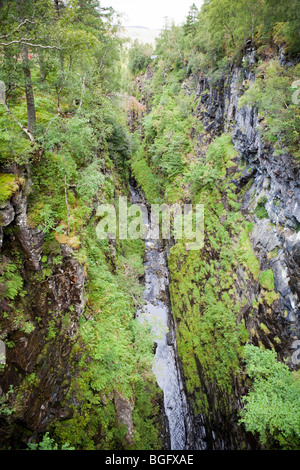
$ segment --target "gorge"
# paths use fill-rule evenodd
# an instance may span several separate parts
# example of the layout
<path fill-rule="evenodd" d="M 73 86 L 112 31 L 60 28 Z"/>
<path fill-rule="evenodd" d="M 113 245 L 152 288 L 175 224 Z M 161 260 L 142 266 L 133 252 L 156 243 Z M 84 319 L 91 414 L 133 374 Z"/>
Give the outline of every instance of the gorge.
<path fill-rule="evenodd" d="M 282 1 L 239 0 L 233 10 L 232 2 L 217 0 L 205 1 L 200 11 L 194 4 L 183 26 L 167 24 L 153 48 L 135 42 L 128 51 L 119 37 L 112 12 L 99 8 L 95 1 L 55 2 L 5 2 L 0 7 L 2 34 L 0 78 L 6 86 L 6 107 L 0 106 L 0 375 L 0 450 L 176 450 L 298 450 L 300 435 L 299 335 L 300 331 L 300 189 L 299 160 L 300 110 L 296 92 L 300 74 L 299 13 L 294 1 L 287 12 Z M 172 215 L 170 239 L 123 237 L 118 226 L 115 234 L 100 239 L 97 229 L 104 216 L 99 205 L 115 207 L 114 215 L 121 215 L 120 197 L 149 209 L 143 221 L 148 230 L 152 206 L 204 205 L 204 245 L 195 250 L 187 250 L 187 237 L 177 238 Z M 29 108 L 36 116 L 36 128 L 27 120 Z M 30 42 L 18 37 L 19 30 L 36 40 Z"/>

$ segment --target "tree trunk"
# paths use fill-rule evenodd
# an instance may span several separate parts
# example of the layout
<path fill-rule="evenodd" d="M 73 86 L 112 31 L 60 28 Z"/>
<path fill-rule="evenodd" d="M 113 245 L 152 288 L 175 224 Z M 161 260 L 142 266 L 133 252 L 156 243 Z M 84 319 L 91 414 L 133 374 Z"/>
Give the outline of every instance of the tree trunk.
<path fill-rule="evenodd" d="M 27 107 L 27 127 L 31 134 L 35 135 L 36 131 L 36 116 L 34 95 L 33 90 L 31 74 L 29 61 L 28 54 L 28 49 L 27 45 L 23 44 L 21 46 L 23 71 L 25 82 L 25 91 Z"/>
<path fill-rule="evenodd" d="M 57 109 L 59 114 L 61 112 L 60 105 L 60 92 L 62 91 L 64 84 L 64 57 L 62 52 L 60 49 L 59 54 L 59 73 L 57 87 Z M 56 13 L 56 20 L 58 21 L 60 17 L 60 0 L 54 0 L 54 6 Z"/>
<path fill-rule="evenodd" d="M 38 57 L 40 72 L 40 82 L 44 82 L 46 78 L 46 64 L 44 58 L 44 52 L 43 50 L 38 52 Z"/>
<path fill-rule="evenodd" d="M 24 78 L 25 90 L 27 109 L 27 128 L 29 132 L 34 136 L 36 132 L 36 120 L 35 103 L 32 82 L 30 67 L 30 63 L 28 55 L 28 45 L 20 43 L 22 63 Z M 17 0 L 17 8 L 19 15 L 19 21 L 22 22 L 26 17 L 24 10 L 25 4 L 22 0 Z"/>
<path fill-rule="evenodd" d="M 54 0 L 54 7 L 56 11 L 57 18 L 61 17 L 60 16 L 60 9 L 59 0 Z"/>

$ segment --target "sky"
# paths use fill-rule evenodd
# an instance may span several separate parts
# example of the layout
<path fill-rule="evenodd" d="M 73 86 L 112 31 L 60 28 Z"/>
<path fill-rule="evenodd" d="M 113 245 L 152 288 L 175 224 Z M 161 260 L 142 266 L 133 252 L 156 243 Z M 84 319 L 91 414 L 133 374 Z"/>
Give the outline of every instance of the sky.
<path fill-rule="evenodd" d="M 162 29 L 165 23 L 166 16 L 177 24 L 184 22 L 190 7 L 194 2 L 199 9 L 203 0 L 100 0 L 101 7 L 107 7 L 112 6 L 117 11 L 125 14 L 122 24 L 125 26 L 142 26 L 154 29 Z"/>

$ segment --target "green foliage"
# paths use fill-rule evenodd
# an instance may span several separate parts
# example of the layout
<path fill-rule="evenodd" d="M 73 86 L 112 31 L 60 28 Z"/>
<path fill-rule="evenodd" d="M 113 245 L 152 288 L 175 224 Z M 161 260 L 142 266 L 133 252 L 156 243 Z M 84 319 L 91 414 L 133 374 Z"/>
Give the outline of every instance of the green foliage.
<path fill-rule="evenodd" d="M 96 240 L 94 215 L 97 204 L 115 200 L 127 181 L 132 145 L 118 95 L 121 73 L 119 52 L 122 40 L 118 36 L 112 9 L 99 7 L 99 2 L 92 0 L 73 0 L 67 3 L 44 0 L 37 3 L 31 0 L 27 2 L 8 2 L 0 6 L 1 31 L 3 42 L 12 40 L 13 44 L 0 47 L 0 79 L 6 84 L 6 101 L 15 119 L 0 106 L 1 161 L 28 165 L 31 183 L 28 193 L 28 225 L 45 232 L 45 242 L 41 259 L 43 272 L 34 276 L 36 282 L 40 282 L 43 295 L 48 285 L 46 281 L 56 267 L 64 270 L 61 244 L 68 245 L 85 270 L 85 312 L 80 318 L 79 331 L 72 338 L 74 367 L 71 386 L 66 405 L 74 409 L 73 417 L 53 424 L 50 434 L 46 433 L 40 443 L 30 443 L 30 449 L 45 450 L 70 449 L 69 444 L 79 449 L 120 449 L 130 445 L 125 440 L 126 428 L 117 421 L 114 398 L 116 392 L 134 402 L 135 448 L 155 449 L 161 447 L 159 432 L 152 423 L 158 412 L 155 401 L 158 390 L 152 372 L 153 344 L 149 329 L 133 319 L 137 309 L 143 301 L 143 244 L 139 241 L 117 244 L 116 253 L 110 244 Z M 66 338 L 70 323 L 74 321 L 72 310 L 36 319 L 38 326 L 32 324 L 29 316 L 30 310 L 23 296 L 23 273 L 19 264 L 3 262 L 1 266 L 1 298 L 12 307 L 5 316 L 13 328 L 29 333 L 36 327 L 46 340 L 45 349 Z M 22 414 L 25 400 L 38 386 L 40 375 L 38 370 L 36 374 L 28 374 L 18 389 L 16 400 L 17 416 Z M 36 123 L 35 134 L 36 144 L 32 145 L 20 125 L 26 127 L 28 123 L 28 98 L 24 91 L 24 84 L 32 86 Z M 5 203 L 24 182 L 14 176 L 0 174 L 0 203 Z M 19 36 L 33 38 L 27 69 L 32 79 L 24 77 L 22 48 L 19 42 Z M 154 177 L 149 183 L 154 198 L 160 197 Z M 150 49 L 142 47 L 148 57 L 143 66 L 148 65 Z M 7 347 L 14 347 L 13 343 L 6 340 Z"/>
<path fill-rule="evenodd" d="M 134 381 L 136 365 L 143 360 L 137 349 L 131 347 L 133 336 L 132 325 L 133 314 L 129 294 L 122 291 L 108 270 L 96 265 L 94 258 L 97 252 L 101 260 L 101 250 L 94 245 L 92 255 L 89 259 L 89 277 L 88 288 L 90 293 L 89 298 L 89 303 L 94 312 L 101 312 L 101 318 L 94 314 L 90 320 L 82 324 L 82 335 L 90 355 L 96 358 L 96 364 L 92 371 L 91 385 L 94 390 L 99 391 L 104 390 L 108 386 L 117 388 L 121 394 L 124 394 L 130 398 L 132 391 L 129 380 L 130 376 Z M 132 358 L 137 355 L 139 360 Z M 145 347 L 141 343 L 138 347 Z"/>
<path fill-rule="evenodd" d="M 133 300 L 133 305 L 139 306 L 143 304 L 144 300 L 143 298 L 144 286 L 140 281 L 144 277 L 145 268 L 143 263 L 144 247 L 144 242 L 139 239 L 137 240 L 125 240 L 127 241 L 120 240 L 117 246 L 118 251 L 117 266 L 118 278 L 116 279 L 122 289 L 123 289 L 131 295 Z"/>
<path fill-rule="evenodd" d="M 160 197 L 158 179 L 153 173 L 143 153 L 143 149 L 138 145 L 132 155 L 131 160 L 131 167 L 135 178 L 138 184 L 142 189 L 147 199 L 150 203 L 154 203 L 159 201 Z"/>
<path fill-rule="evenodd" d="M 269 218 L 268 213 L 265 207 L 266 202 L 267 204 L 267 199 L 264 195 L 264 197 L 260 198 L 255 209 L 255 213 L 259 219 L 262 219 Z"/>
<path fill-rule="evenodd" d="M 73 158 L 80 164 L 95 148 L 95 135 L 88 116 L 84 114 L 88 109 L 91 114 L 93 109 L 92 103 L 104 101 L 99 92 L 102 86 L 111 91 L 119 81 L 117 63 L 119 61 L 118 48 L 120 41 L 115 34 L 117 27 L 113 26 L 112 10 L 107 11 L 96 4 L 86 0 L 82 1 L 74 0 L 63 6 L 59 1 L 57 9 L 54 1 L 42 0 L 36 8 L 35 1 L 31 0 L 26 3 L 6 1 L 7 8 L 1 7 L 0 13 L 4 37 L 10 40 L 2 46 L 0 79 L 6 84 L 6 101 L 15 119 L 7 114 L 5 109 L 1 105 L 0 125 L 2 129 L 1 158 L 27 162 L 30 155 L 35 153 L 36 147 L 33 147 L 20 127 L 29 122 L 29 107 L 36 120 L 36 129 L 35 136 L 40 147 L 47 149 L 50 144 L 59 144 L 64 150 L 72 152 Z M 24 37 L 39 38 L 32 42 L 32 53 L 26 64 L 28 75 L 24 76 L 24 48 L 19 42 L 19 33 Z M 25 84 L 32 89 L 33 96 L 29 99 L 26 93 L 26 103 L 20 86 Z M 62 115 L 74 118 L 70 120 L 60 119 Z"/>
<path fill-rule="evenodd" d="M 184 32 L 182 28 L 171 23 L 167 20 L 164 28 L 156 42 L 156 46 L 155 53 L 159 58 L 158 66 L 166 71 L 170 71 L 173 70 L 181 75 L 181 78 L 183 78 L 185 74 L 184 69 L 184 57 L 179 53 L 182 49 L 184 38 Z M 163 74 L 159 79 L 160 82 L 164 83 L 164 79 Z"/>
<path fill-rule="evenodd" d="M 7 417 L 11 416 L 15 411 L 15 408 L 11 406 L 9 397 L 14 394 L 14 390 L 12 385 L 11 384 L 7 393 L 5 393 L 1 394 L 0 399 L 0 418 L 2 415 L 2 417 L 6 416 Z"/>
<path fill-rule="evenodd" d="M 204 72 L 215 81 L 221 78 L 231 62 L 241 63 L 242 56 L 246 41 L 250 41 L 258 46 L 260 51 L 264 51 L 269 47 L 273 47 L 275 43 L 286 48 L 294 54 L 299 51 L 299 11 L 297 0 L 293 0 L 286 9 L 285 0 L 237 0 L 233 2 L 229 0 L 213 0 L 203 2 L 199 14 L 194 3 L 191 7 L 186 22 L 182 28 L 167 23 L 157 43 L 157 53 L 162 57 L 164 65 L 167 70 L 177 69 L 186 67 L 188 73 Z"/>
<path fill-rule="evenodd" d="M 111 122 L 112 130 L 110 134 L 107 139 L 109 156 L 114 163 L 116 168 L 120 175 L 127 176 L 127 172 L 129 164 L 130 155 L 132 150 L 131 145 L 131 141 L 127 132 L 123 125 L 119 124 L 115 120 Z"/>
<path fill-rule="evenodd" d="M 142 44 L 136 39 L 133 44 L 129 50 L 128 57 L 129 57 L 128 66 L 130 71 L 134 75 L 145 70 L 151 59 L 151 55 L 153 54 L 153 47 L 149 44 Z"/>
<path fill-rule="evenodd" d="M 46 233 L 55 228 L 58 215 L 52 208 L 51 204 L 46 203 L 44 204 L 40 204 L 39 207 L 39 211 L 33 216 L 31 216 L 31 221 L 35 223 L 37 226 L 37 228 L 41 230 L 45 233 Z"/>
<path fill-rule="evenodd" d="M 241 345 L 247 338 L 247 332 L 241 324 L 237 324 L 236 316 L 239 310 L 239 304 L 234 295 L 232 274 L 233 259 L 230 255 L 230 241 L 220 234 L 223 244 L 218 261 L 214 262 L 205 252 L 185 252 L 184 244 L 178 243 L 171 249 L 169 264 L 171 276 L 170 292 L 172 304 L 172 311 L 179 325 L 177 342 L 179 355 L 182 361 L 188 392 L 193 394 L 198 413 L 207 412 L 205 397 L 201 391 L 201 383 L 212 384 L 217 387 L 218 399 L 218 407 L 224 408 L 224 412 L 228 412 L 225 396 L 231 393 L 232 376 L 238 374 L 239 368 L 239 357 L 241 353 Z M 209 243 L 214 243 L 212 239 L 209 235 Z"/>
<path fill-rule="evenodd" d="M 95 198 L 100 188 L 104 186 L 106 181 L 105 175 L 101 171 L 101 167 L 105 161 L 96 159 L 91 164 L 84 168 L 80 171 L 77 177 L 77 183 L 76 192 L 83 201 L 86 204 Z"/>
<path fill-rule="evenodd" d="M 0 129 L 1 133 L 0 140 L 0 162 L 14 161 L 20 164 L 28 163 L 31 154 L 33 149 L 29 139 L 26 138 L 24 134 L 13 120 L 13 119 L 9 117 L 2 106 L 0 104 Z M 17 115 L 16 111 L 14 114 Z"/>
<path fill-rule="evenodd" d="M 75 448 L 70 446 L 68 443 L 63 444 L 60 449 L 57 443 L 54 442 L 56 441 L 49 436 L 49 432 L 46 432 L 43 437 L 42 441 L 38 443 L 29 443 L 28 446 L 28 450 L 38 450 L 40 451 L 45 450 L 49 451 L 50 450 L 63 450 L 61 451 L 68 450 L 75 450 Z"/>
<path fill-rule="evenodd" d="M 274 143 L 275 151 L 275 155 L 279 156 L 288 151 L 297 158 L 300 158 L 298 145 L 300 129 L 300 108 L 293 103 L 293 96 L 294 90 L 292 87 L 293 82 L 299 78 L 300 66 L 283 69 L 277 60 L 273 60 L 265 63 L 259 67 L 256 80 L 239 100 L 239 107 L 247 105 L 257 106 L 260 114 L 264 119 L 260 126 L 260 130 L 266 140 Z"/>
<path fill-rule="evenodd" d="M 52 122 L 43 138 L 43 146 L 46 150 L 53 151 L 63 149 L 63 153 L 67 156 L 71 156 L 75 163 L 79 166 L 92 159 L 92 157 L 96 150 L 97 140 L 94 131 L 87 118 L 75 116 L 73 118 L 68 120 L 61 118 L 56 119 Z"/>
<path fill-rule="evenodd" d="M 243 397 L 244 407 L 241 413 L 241 422 L 245 424 L 247 430 L 253 433 L 258 433 L 263 446 L 267 448 L 279 448 L 287 450 L 292 450 L 299 449 L 300 441 L 300 417 L 299 413 L 300 407 L 300 381 L 298 376 L 290 372 L 287 366 L 277 361 L 275 352 L 270 350 L 262 350 L 252 345 L 245 345 L 245 358 L 248 376 L 251 378 L 252 386 L 247 395 Z"/>
<path fill-rule="evenodd" d="M 120 242 L 116 248 L 116 275 L 111 272 L 111 255 L 109 246 L 97 241 L 92 223 L 87 230 L 82 250 L 88 266 L 86 291 L 87 303 L 84 316 L 80 322 L 79 338 L 73 354 L 80 352 L 79 373 L 73 380 L 69 395 L 81 403 L 80 407 L 74 407 L 74 417 L 56 425 L 55 434 L 58 440 L 63 442 L 68 441 L 78 449 L 97 449 L 126 448 L 125 437 L 126 429 L 121 428 L 117 422 L 113 398 L 115 393 L 135 402 L 134 420 L 136 424 L 136 432 L 135 445 L 143 443 L 144 448 L 156 448 L 158 441 L 157 431 L 153 427 L 152 417 L 154 412 L 154 403 L 149 403 L 145 408 L 145 402 L 148 398 L 147 391 L 150 386 L 152 397 L 157 393 L 151 368 L 153 359 L 153 346 L 149 328 L 134 320 L 134 315 L 141 298 L 142 291 L 139 279 L 143 274 L 143 245 L 141 240 Z M 145 421 L 140 418 L 144 415 Z"/>
<path fill-rule="evenodd" d="M 272 270 L 273 269 L 269 269 L 261 272 L 259 281 L 261 286 L 262 286 L 265 291 L 263 293 L 263 297 L 269 306 L 276 300 L 280 298 L 278 293 L 275 292 L 275 287 L 274 274 Z"/>
<path fill-rule="evenodd" d="M 18 267 L 14 263 L 4 262 L 2 261 L 0 268 L 0 284 L 2 287 L 0 294 L 0 299 L 5 298 L 13 300 L 19 295 L 24 297 L 23 284 L 23 279 L 18 271 Z"/>
<path fill-rule="evenodd" d="M 231 397 L 233 376 L 239 377 L 242 346 L 248 337 L 245 326 L 236 320 L 241 304 L 235 295 L 234 278 L 235 266 L 239 251 L 244 254 L 244 250 L 235 239 L 240 233 L 242 218 L 238 211 L 239 205 L 236 205 L 236 196 L 226 177 L 226 169 L 232 165 L 232 160 L 236 155 L 229 135 L 223 135 L 213 140 L 208 148 L 205 156 L 185 173 L 185 182 L 192 183 L 191 192 L 194 202 L 200 202 L 205 205 L 205 245 L 201 252 L 186 252 L 184 240 L 179 241 L 170 249 L 169 266 L 171 278 L 170 291 L 172 310 L 178 325 L 177 343 L 179 356 L 182 361 L 188 392 L 192 395 L 197 413 L 209 414 L 207 398 L 203 390 L 214 386 L 219 408 L 226 415 L 231 414 Z M 226 194 L 231 210 L 225 211 L 222 195 Z M 251 249 L 252 255 L 259 267 L 259 263 Z M 245 270 L 250 269 L 245 262 Z M 220 225 L 220 217 L 224 219 Z"/>
<path fill-rule="evenodd" d="M 249 226 L 246 226 L 242 232 L 240 236 L 237 248 L 237 255 L 238 261 L 244 265 L 244 267 L 248 269 L 251 273 L 255 280 L 258 280 L 259 276 L 260 264 L 253 251 L 249 237 Z"/>
<path fill-rule="evenodd" d="M 192 99 L 181 90 L 180 83 L 181 75 L 174 71 L 168 77 L 168 81 L 164 84 L 163 88 L 154 86 L 155 91 L 152 111 L 144 117 L 143 123 L 145 134 L 144 143 L 144 147 L 149 157 L 149 163 L 158 175 L 162 177 L 162 183 L 164 187 L 169 183 L 173 182 L 176 177 L 183 174 L 187 166 L 186 161 L 190 152 L 192 152 L 192 145 L 190 137 L 190 130 L 193 124 L 194 120 L 192 113 L 195 104 Z M 162 63 L 158 69 L 157 74 L 162 73 Z"/>
<path fill-rule="evenodd" d="M 231 165 L 231 160 L 236 156 L 236 152 L 233 147 L 231 137 L 224 133 L 219 137 L 215 138 L 209 146 L 207 150 L 205 163 L 201 162 L 192 165 L 189 172 L 186 173 L 186 178 L 191 184 L 191 191 L 194 196 L 200 189 L 205 187 L 208 189 L 212 190 L 220 184 L 226 173 L 226 169 Z"/>
<path fill-rule="evenodd" d="M 196 28 L 199 12 L 199 11 L 194 2 L 193 4 L 190 8 L 187 17 L 186 22 L 184 25 L 184 31 L 186 35 L 189 34 L 194 34 Z"/>
<path fill-rule="evenodd" d="M 299 31 L 299 6 L 297 0 L 291 0 L 289 3 L 289 8 L 286 8 L 286 4 L 284 0 L 266 0 L 267 22 L 265 23 L 273 26 L 273 33 L 275 41 L 280 45 L 287 46 L 288 50 L 294 53 L 298 52 L 300 46 Z"/>

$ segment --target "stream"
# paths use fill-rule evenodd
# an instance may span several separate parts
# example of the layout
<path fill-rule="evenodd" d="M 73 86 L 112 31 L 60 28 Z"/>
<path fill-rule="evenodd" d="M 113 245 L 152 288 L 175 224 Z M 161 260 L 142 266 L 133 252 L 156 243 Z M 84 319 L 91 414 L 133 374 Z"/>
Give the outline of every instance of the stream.
<path fill-rule="evenodd" d="M 170 450 L 190 450 L 189 437 L 191 427 L 190 422 L 187 402 L 178 363 L 175 333 L 168 295 L 169 275 L 164 247 L 161 240 L 152 240 L 146 237 L 145 244 L 145 289 L 144 294 L 145 304 L 136 314 L 138 321 L 146 321 L 150 323 L 153 336 L 156 347 L 153 369 L 157 382 L 164 395 L 164 407 L 169 426 L 170 444 Z M 137 188 L 130 186 L 132 201 L 135 204 L 145 203 Z M 143 222 L 148 231 L 150 226 L 148 216 L 144 215 Z"/>

